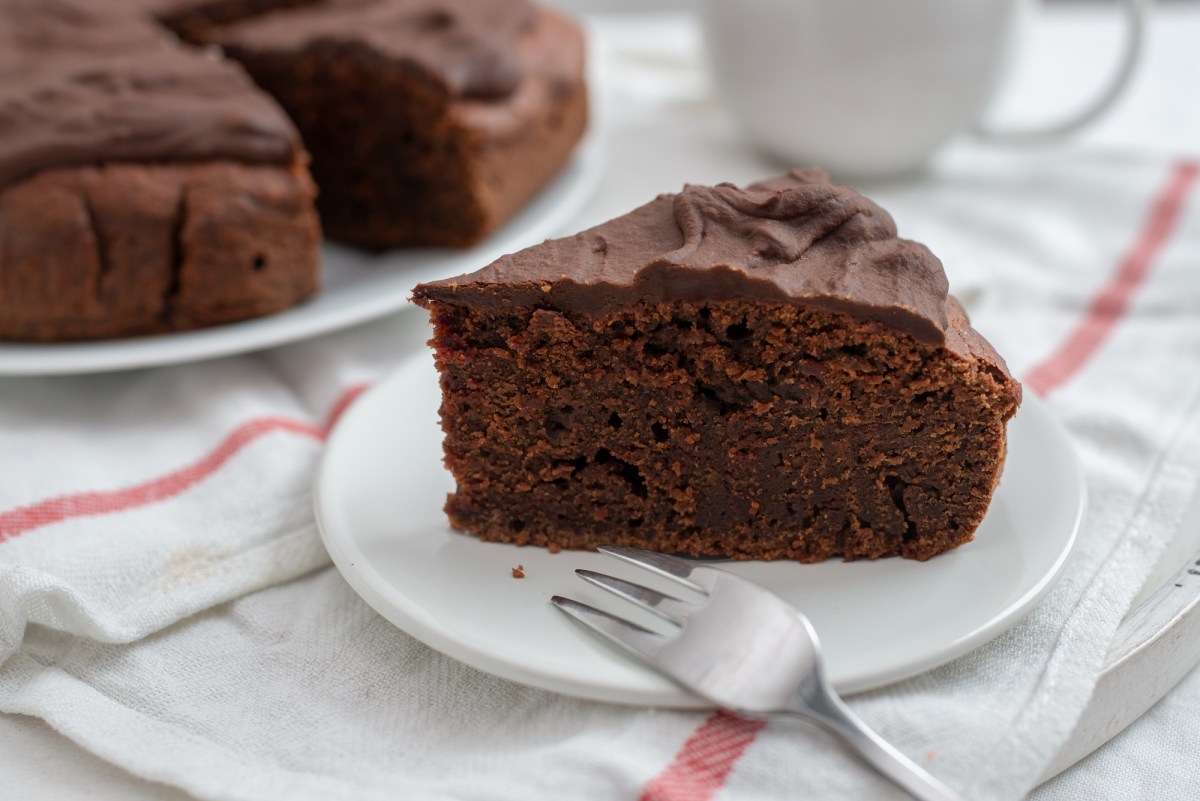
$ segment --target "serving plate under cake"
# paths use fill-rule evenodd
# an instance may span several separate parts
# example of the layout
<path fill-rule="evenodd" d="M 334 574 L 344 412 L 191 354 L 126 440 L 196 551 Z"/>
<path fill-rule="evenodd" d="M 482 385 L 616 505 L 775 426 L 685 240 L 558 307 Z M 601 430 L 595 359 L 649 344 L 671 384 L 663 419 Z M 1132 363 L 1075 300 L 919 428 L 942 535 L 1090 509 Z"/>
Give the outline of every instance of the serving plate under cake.
<path fill-rule="evenodd" d="M 622 567 L 599 555 L 484 542 L 450 530 L 441 507 L 455 483 L 441 463 L 440 392 L 431 354 L 421 352 L 355 403 L 332 432 L 314 486 L 317 518 L 333 562 L 356 591 L 385 618 L 432 647 L 477 668 L 522 683 L 585 698 L 623 703 L 684 707 L 703 706 L 701 702 L 632 660 L 625 660 L 565 620 L 547 601 L 552 594 L 565 594 L 602 605 L 612 601 L 575 578 L 573 569 L 583 567 L 619 574 Z M 957 657 L 1007 629 L 1034 607 L 1065 566 L 1081 524 L 1085 497 L 1082 470 L 1062 428 L 1038 398 L 1029 396 L 1009 426 L 1009 452 L 1003 478 L 975 541 L 925 563 L 899 559 L 808 565 L 785 562 L 724 563 L 727 568 L 769 587 L 809 615 L 826 649 L 829 678 L 842 693 L 864 690 L 911 676 Z M 515 579 L 511 570 L 520 565 L 526 577 Z"/>
<path fill-rule="evenodd" d="M 373 254 L 329 243 L 323 249 L 322 291 L 310 301 L 273 315 L 211 328 L 128 339 L 73 343 L 23 343 L 0 341 L 0 375 L 42 375 L 94 373 L 189 362 L 253 351 L 298 341 L 372 320 L 405 307 L 413 285 L 478 269 L 499 257 L 557 234 L 574 218 L 593 193 L 602 171 L 603 156 L 595 134 L 588 134 L 559 174 L 521 211 L 479 245 L 467 250 L 425 249 L 399 249 Z"/>

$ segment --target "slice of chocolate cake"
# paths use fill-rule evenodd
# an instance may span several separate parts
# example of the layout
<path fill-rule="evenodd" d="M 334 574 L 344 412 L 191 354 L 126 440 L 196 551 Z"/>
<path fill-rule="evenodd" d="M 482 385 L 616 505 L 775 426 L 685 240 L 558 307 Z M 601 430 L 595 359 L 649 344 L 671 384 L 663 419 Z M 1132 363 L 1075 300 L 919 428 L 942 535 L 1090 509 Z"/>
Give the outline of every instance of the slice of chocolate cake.
<path fill-rule="evenodd" d="M 1005 457 L 1006 425 L 1020 402 L 1021 388 L 950 296 L 941 263 L 922 245 L 899 239 L 888 213 L 847 188 L 831 185 L 819 171 L 803 171 L 750 186 L 687 187 L 595 228 L 510 255 L 471 275 L 417 286 L 413 299 L 431 312 L 442 387 L 446 463 L 458 483 L 445 508 L 453 525 L 489 540 L 563 548 L 623 544 L 699 556 L 812 561 L 900 556 L 924 560 L 970 540 L 988 507 Z"/>

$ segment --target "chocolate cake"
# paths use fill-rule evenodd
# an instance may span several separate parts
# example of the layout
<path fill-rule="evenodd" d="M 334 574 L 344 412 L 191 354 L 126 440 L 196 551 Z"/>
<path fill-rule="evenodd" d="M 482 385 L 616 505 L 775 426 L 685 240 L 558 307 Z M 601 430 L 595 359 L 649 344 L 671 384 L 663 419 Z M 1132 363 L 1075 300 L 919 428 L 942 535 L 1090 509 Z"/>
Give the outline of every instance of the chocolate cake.
<path fill-rule="evenodd" d="M 61 0 L 1 0 L 0 5 L 0 338 L 28 340 L 86 339 L 132 335 L 222 323 L 283 309 L 314 293 L 317 286 L 319 228 L 312 205 L 314 189 L 304 165 L 306 155 L 286 115 L 234 65 L 170 43 L 149 19 L 120 13 L 124 6 Z"/>
<path fill-rule="evenodd" d="M 1021 389 L 993 349 L 971 328 L 959 304 L 949 295 L 942 265 L 924 246 L 897 238 L 893 219 L 875 204 L 813 171 L 799 171 L 744 188 L 688 186 L 598 227 L 510 255 L 471 275 L 417 286 L 413 300 L 431 312 L 437 365 L 441 375 L 445 462 L 458 484 L 445 506 L 452 525 L 487 540 L 561 548 L 591 548 L 607 542 L 699 556 L 813 561 L 901 556 L 923 560 L 969 541 L 987 509 L 1005 457 L 1006 425 L 1020 403 Z"/>
<path fill-rule="evenodd" d="M 580 33 L 562 17 L 516 0 L 10 0 L 0 0 L 0 338 L 32 340 L 84 339 L 135 335 L 223 323 L 285 309 L 317 291 L 319 231 L 308 164 L 311 151 L 325 230 L 334 238 L 373 248 L 412 244 L 466 246 L 478 240 L 524 204 L 563 163 L 583 128 L 586 112 Z"/>
<path fill-rule="evenodd" d="M 463 247 L 476 243 L 527 202 L 563 164 L 584 130 L 587 109 L 582 34 L 575 25 L 553 11 L 535 8 L 524 0 L 330 0 L 302 3 L 290 0 L 292 8 L 233 21 L 232 4 L 222 5 L 223 23 L 206 25 L 193 16 L 174 15 L 178 29 L 193 41 L 217 44 L 288 110 L 312 156 L 312 173 L 321 191 L 316 204 L 329 237 L 371 249 L 413 244 Z"/>

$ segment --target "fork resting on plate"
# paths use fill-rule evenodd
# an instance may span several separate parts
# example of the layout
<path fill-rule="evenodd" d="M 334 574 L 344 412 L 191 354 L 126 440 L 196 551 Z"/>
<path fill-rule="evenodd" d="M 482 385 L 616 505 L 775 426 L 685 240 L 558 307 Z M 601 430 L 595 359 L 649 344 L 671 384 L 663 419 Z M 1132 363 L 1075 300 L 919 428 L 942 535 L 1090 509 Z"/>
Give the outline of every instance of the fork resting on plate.
<path fill-rule="evenodd" d="M 669 579 L 703 596 L 697 601 L 684 600 L 626 580 L 582 569 L 575 571 L 581 578 L 645 609 L 674 625 L 665 635 L 599 609 L 558 595 L 550 599 L 557 607 L 594 632 L 627 651 L 715 706 L 749 717 L 780 715 L 801 717 L 835 736 L 874 770 L 919 801 L 958 801 L 960 797 L 877 735 L 855 716 L 826 682 L 816 634 L 808 620 L 787 602 L 755 583 L 700 562 L 632 548 L 604 546 L 600 551 Z"/>

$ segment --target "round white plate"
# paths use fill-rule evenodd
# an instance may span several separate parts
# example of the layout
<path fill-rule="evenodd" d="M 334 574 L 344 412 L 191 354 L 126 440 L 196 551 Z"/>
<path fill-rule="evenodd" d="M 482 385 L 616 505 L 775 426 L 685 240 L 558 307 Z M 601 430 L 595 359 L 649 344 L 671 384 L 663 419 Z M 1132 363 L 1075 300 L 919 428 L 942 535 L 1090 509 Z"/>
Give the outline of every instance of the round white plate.
<path fill-rule="evenodd" d="M 664 678 L 593 638 L 550 605 L 549 598 L 557 593 L 616 610 L 618 602 L 573 576 L 574 568 L 585 567 L 645 581 L 645 575 L 599 554 L 485 543 L 449 529 L 441 507 L 455 483 L 441 465 L 440 392 L 431 354 L 415 357 L 356 402 L 336 427 L 325 450 L 315 484 L 316 514 L 323 538 L 337 568 L 367 603 L 400 628 L 438 650 L 482 670 L 526 684 L 581 697 L 623 703 L 687 707 L 705 705 Z M 1064 431 L 1040 400 L 1030 394 L 1009 426 L 1009 452 L 1002 482 L 974 542 L 924 563 L 898 559 L 809 565 L 781 562 L 722 563 L 723 567 L 768 586 L 809 616 L 824 644 L 829 678 L 842 693 L 863 690 L 915 675 L 971 650 L 1011 626 L 1035 605 L 1064 567 L 1081 523 L 1085 495 L 1082 472 Z M 511 570 L 523 564 L 525 579 L 513 579 Z"/>
<path fill-rule="evenodd" d="M 82 374 L 172 364 L 243 353 L 297 341 L 374 319 L 404 307 L 414 284 L 473 271 L 502 256 L 561 232 L 593 193 L 602 172 L 602 156 L 596 135 L 586 137 L 562 171 L 523 210 L 481 244 L 469 250 L 427 249 L 399 249 L 375 254 L 329 243 L 323 247 L 322 291 L 310 301 L 274 315 L 207 329 L 128 339 L 77 343 L 17 343 L 0 341 L 0 375 Z"/>

